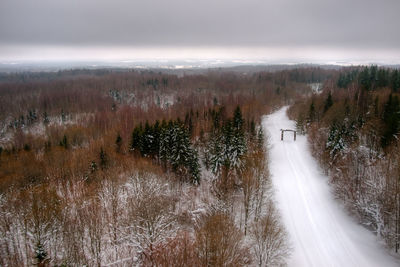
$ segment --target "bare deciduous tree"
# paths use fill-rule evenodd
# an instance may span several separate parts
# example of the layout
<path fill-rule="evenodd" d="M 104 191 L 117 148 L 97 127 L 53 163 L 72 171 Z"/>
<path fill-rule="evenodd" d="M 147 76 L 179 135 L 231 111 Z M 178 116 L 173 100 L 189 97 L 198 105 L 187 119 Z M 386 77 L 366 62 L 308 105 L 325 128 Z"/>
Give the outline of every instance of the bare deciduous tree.
<path fill-rule="evenodd" d="M 251 263 L 251 259 L 249 255 L 249 250 L 243 245 L 243 235 L 239 229 L 235 225 L 232 219 L 227 214 L 219 214 L 211 215 L 206 217 L 203 224 L 197 230 L 195 235 L 196 239 L 195 243 L 201 263 L 201 266 L 243 266 Z"/>
<path fill-rule="evenodd" d="M 269 202 L 267 206 L 266 215 L 256 222 L 254 222 L 250 230 L 250 233 L 254 241 L 252 248 L 253 252 L 256 257 L 258 266 L 278 266 L 283 264 L 285 260 L 289 253 L 289 249 L 287 241 L 287 235 L 282 225 L 281 225 L 277 211 L 275 210 L 272 202 Z"/>
<path fill-rule="evenodd" d="M 126 224 L 126 236 L 142 257 L 147 261 L 152 262 L 152 256 L 155 246 L 166 239 L 168 237 L 172 237 L 174 232 L 174 225 L 175 217 L 173 213 L 176 199 L 170 193 L 167 186 L 158 178 L 153 175 L 141 175 L 137 174 L 130 179 L 126 186 L 129 195 L 128 202 L 128 214 Z"/>

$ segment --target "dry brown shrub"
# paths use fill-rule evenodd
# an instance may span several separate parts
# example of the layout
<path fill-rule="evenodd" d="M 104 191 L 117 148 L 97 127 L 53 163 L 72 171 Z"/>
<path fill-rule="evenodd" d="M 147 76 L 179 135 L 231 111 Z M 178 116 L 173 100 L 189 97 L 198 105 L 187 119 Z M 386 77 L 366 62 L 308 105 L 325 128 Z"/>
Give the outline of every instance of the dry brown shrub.
<path fill-rule="evenodd" d="M 250 264 L 251 260 L 248 248 L 243 245 L 243 234 L 235 225 L 232 218 L 225 214 L 217 213 L 217 214 L 206 217 L 202 225 L 196 230 L 195 237 L 195 244 L 200 262 L 200 266 L 244 266 Z"/>
<path fill-rule="evenodd" d="M 145 266 L 161 266 L 166 267 L 173 266 L 177 267 L 196 266 L 201 266 L 201 262 L 196 250 L 195 244 L 189 233 L 185 231 L 182 231 L 177 233 L 175 237 L 170 239 L 166 242 L 157 246 L 154 250 L 153 255 L 153 262 L 146 261 L 142 264 Z"/>

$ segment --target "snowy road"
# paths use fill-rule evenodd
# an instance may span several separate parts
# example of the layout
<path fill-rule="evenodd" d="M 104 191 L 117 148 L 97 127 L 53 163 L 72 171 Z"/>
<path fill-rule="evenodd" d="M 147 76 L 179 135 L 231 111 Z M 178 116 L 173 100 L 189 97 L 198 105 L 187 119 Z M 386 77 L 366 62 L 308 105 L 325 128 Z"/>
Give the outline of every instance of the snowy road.
<path fill-rule="evenodd" d="M 345 213 L 333 197 L 327 182 L 327 178 L 320 172 L 317 162 L 312 157 L 307 145 L 306 136 L 297 136 L 297 141 L 293 141 L 293 133 L 285 133 L 285 140 L 280 142 L 280 129 L 294 129 L 294 122 L 289 120 L 286 115 L 286 109 L 283 108 L 269 116 L 263 118 L 264 131 L 270 135 L 270 169 L 278 207 L 281 212 L 284 223 L 288 231 L 293 252 L 289 262 L 289 266 L 341 266 L 383 266 L 400 266 L 400 262 L 388 254 L 378 242 L 373 234 L 359 225 Z"/>

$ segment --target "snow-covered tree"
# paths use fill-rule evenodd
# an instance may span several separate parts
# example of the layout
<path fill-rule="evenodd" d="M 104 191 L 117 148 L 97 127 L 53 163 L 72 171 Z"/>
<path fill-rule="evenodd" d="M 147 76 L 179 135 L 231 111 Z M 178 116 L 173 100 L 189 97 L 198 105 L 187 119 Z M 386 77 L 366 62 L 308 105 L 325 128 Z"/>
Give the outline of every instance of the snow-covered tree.
<path fill-rule="evenodd" d="M 184 177 L 189 176 L 191 181 L 197 185 L 200 181 L 200 174 L 199 169 L 198 156 L 196 150 L 192 147 L 188 132 L 183 126 L 178 123 L 170 123 L 167 127 L 162 130 L 160 136 L 159 155 L 161 160 L 166 164 L 170 164 L 173 171 Z"/>
<path fill-rule="evenodd" d="M 289 253 L 289 249 L 287 241 L 287 235 L 280 222 L 278 213 L 274 208 L 273 203 L 269 202 L 267 206 L 266 215 L 252 225 L 250 232 L 253 239 L 252 250 L 256 257 L 256 262 L 258 266 L 281 266 L 284 262 Z"/>
<path fill-rule="evenodd" d="M 41 267 L 41 266 L 45 266 L 45 263 L 48 259 L 48 255 L 43 245 L 39 242 L 36 245 L 35 249 L 34 258 L 36 261 L 34 264 Z"/>
<path fill-rule="evenodd" d="M 175 233 L 174 224 L 175 218 L 173 214 L 174 202 L 174 198 L 172 194 L 168 189 L 167 183 L 166 185 L 158 178 L 153 175 L 139 175 L 137 174 L 130 178 L 129 182 L 125 185 L 125 189 L 128 195 L 126 206 L 128 214 L 124 223 L 125 227 L 124 234 L 126 241 L 136 248 L 139 254 L 143 256 L 147 261 L 151 261 L 152 255 L 156 246 L 170 237 Z"/>
<path fill-rule="evenodd" d="M 247 149 L 243 126 L 243 120 L 241 116 L 240 108 L 235 109 L 235 114 L 233 120 L 227 120 L 223 125 L 222 129 L 212 134 L 209 143 L 209 150 L 210 156 L 209 161 L 211 169 L 215 174 L 219 174 L 221 170 L 221 167 L 225 167 L 227 170 L 236 169 L 240 169 L 242 164 L 242 156 L 246 153 Z"/>

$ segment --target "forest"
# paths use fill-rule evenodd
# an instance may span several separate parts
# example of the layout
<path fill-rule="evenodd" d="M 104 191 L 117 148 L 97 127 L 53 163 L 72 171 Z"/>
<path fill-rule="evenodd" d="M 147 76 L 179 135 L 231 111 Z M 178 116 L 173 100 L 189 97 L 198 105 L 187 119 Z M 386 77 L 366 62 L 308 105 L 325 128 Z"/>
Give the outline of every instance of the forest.
<path fill-rule="evenodd" d="M 298 133 L 307 134 L 312 152 L 328 175 L 337 196 L 363 224 L 385 240 L 390 248 L 399 251 L 400 211 L 400 161 L 397 135 L 400 129 L 400 76 L 398 70 L 373 66 L 368 67 L 325 68 L 317 66 L 292 66 L 287 69 L 268 71 L 211 70 L 184 75 L 156 70 L 131 69 L 67 70 L 49 73 L 43 72 L 1 73 L 0 78 L 0 238 L 0 266 L 248 266 L 274 266 L 284 264 L 291 251 L 286 232 L 274 202 L 268 163 L 268 136 L 261 128 L 261 117 L 289 104 L 288 114 L 296 122 Z"/>
<path fill-rule="evenodd" d="M 310 146 L 315 158 L 319 160 L 321 166 L 328 175 L 337 197 L 360 222 L 380 237 L 384 239 L 389 248 L 398 253 L 400 249 L 400 174 L 399 140 L 398 136 L 400 129 L 400 81 L 399 70 L 373 66 L 344 68 L 334 75 L 330 80 L 325 82 L 323 93 L 306 98 L 298 99 L 289 109 L 289 116 L 296 121 L 297 130 L 303 133 L 307 132 Z"/>
<path fill-rule="evenodd" d="M 273 202 L 268 169 L 267 139 L 260 126 L 261 116 L 309 92 L 307 83 L 325 79 L 329 72 L 317 67 L 303 69 L 246 73 L 226 71 L 211 71 L 201 74 L 179 75 L 152 70 L 67 70 L 54 73 L 2 73 L 0 84 L 0 234 L 1 266 L 78 266 L 133 266 L 241 266 L 251 264 L 262 266 L 283 263 L 289 252 L 286 235 Z"/>

